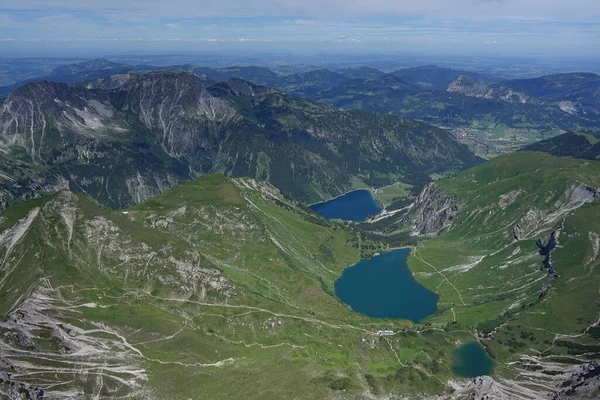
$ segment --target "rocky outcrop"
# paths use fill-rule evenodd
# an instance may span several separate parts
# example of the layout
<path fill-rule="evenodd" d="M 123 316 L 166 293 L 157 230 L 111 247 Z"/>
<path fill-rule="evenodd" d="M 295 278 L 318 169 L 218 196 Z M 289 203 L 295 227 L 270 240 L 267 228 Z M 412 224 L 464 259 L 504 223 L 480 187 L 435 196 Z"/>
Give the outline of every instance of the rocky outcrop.
<path fill-rule="evenodd" d="M 461 75 L 448 85 L 447 92 L 455 93 L 459 93 L 469 97 L 484 98 L 488 99 L 493 97 L 493 90 L 486 85 L 482 83 L 478 82 L 474 82 L 462 75 Z"/>
<path fill-rule="evenodd" d="M 106 386 L 112 390 L 118 388 L 140 398 L 151 398 L 146 390 L 141 389 L 141 385 L 147 378 L 147 374 L 143 367 L 138 353 L 114 336 L 114 332 L 102 324 L 97 324 L 91 331 L 88 327 L 77 326 L 82 323 L 68 310 L 75 305 L 61 298 L 53 288 L 42 286 L 29 295 L 8 318 L 6 322 L 0 322 L 0 398 L 17 399 L 34 399 L 57 400 L 91 398 L 79 390 L 58 390 L 53 386 L 70 384 L 64 378 L 62 371 L 72 371 L 69 379 L 82 379 L 101 370 L 103 366 L 110 365 L 111 372 L 105 372 L 109 378 Z M 25 345 L 12 338 L 19 335 L 37 338 L 38 347 Z M 55 370 L 45 375 L 45 379 L 32 379 L 42 371 L 49 369 L 48 365 L 54 366 Z M 120 379 L 122 371 L 128 379 Z M 91 303 L 81 307 L 96 307 Z M 111 383 L 110 378 L 115 379 L 116 384 Z M 75 321 L 73 325 L 64 321 Z M 39 340 L 40 337 L 51 339 Z"/>
<path fill-rule="evenodd" d="M 533 102 L 532 98 L 524 93 L 510 88 L 500 87 L 491 88 L 481 82 L 475 82 L 466 77 L 461 75 L 448 85 L 445 91 L 452 93 L 458 93 L 465 96 L 486 99 L 490 99 L 515 103 L 524 103 Z"/>
<path fill-rule="evenodd" d="M 584 205 L 593 201 L 600 196 L 600 188 L 596 188 L 582 183 L 576 183 L 569 187 L 559 199 L 547 209 L 530 208 L 519 220 L 513 227 L 512 231 L 515 239 L 518 240 L 529 239 L 549 230 L 570 213 Z"/>
<path fill-rule="evenodd" d="M 452 224 L 452 223 L 460 213 L 459 200 L 458 196 L 447 196 L 433 183 L 427 185 L 415 200 L 408 215 L 408 217 L 412 225 L 412 229 L 413 235 L 433 235 L 437 234 Z"/>
<path fill-rule="evenodd" d="M 28 400 L 35 399 L 54 400 L 65 399 L 63 398 L 52 395 L 47 395 L 45 390 L 37 386 L 32 386 L 13 378 L 13 377 L 10 373 L 0 370 L 0 395 L 7 399 L 14 400 Z"/>
<path fill-rule="evenodd" d="M 556 273 L 552 264 L 551 255 L 558 245 L 558 238 L 560 231 L 560 229 L 552 232 L 551 234 L 544 238 L 539 239 L 536 244 L 539 248 L 539 254 L 544 257 L 542 264 L 541 270 L 547 269 L 549 274 L 555 277 L 559 277 L 558 273 Z"/>
<path fill-rule="evenodd" d="M 453 399 L 486 399 L 509 400 L 531 400 L 544 398 L 553 400 L 582 399 L 597 399 L 600 392 L 600 364 L 596 362 L 590 362 L 558 369 L 553 365 L 548 368 L 537 365 L 535 371 L 526 372 L 527 380 L 515 380 L 499 377 L 481 376 L 466 382 L 448 382 L 455 390 L 451 397 Z M 539 387 L 556 388 L 552 389 L 539 390 Z M 527 385 L 537 381 L 539 386 Z"/>
<path fill-rule="evenodd" d="M 572 372 L 569 378 L 558 385 L 555 391 L 550 394 L 549 397 L 554 400 L 579 399 L 589 399 L 598 398 L 600 395 L 600 363 L 596 362 L 577 365 Z"/>
<path fill-rule="evenodd" d="M 442 192 L 435 183 L 431 183 L 426 186 L 410 205 L 400 209 L 390 211 L 384 210 L 378 215 L 371 218 L 363 224 L 358 224 L 358 227 L 376 235 L 387 236 L 398 234 L 417 236 L 433 236 L 450 227 L 460 213 L 459 196 L 449 196 Z"/>

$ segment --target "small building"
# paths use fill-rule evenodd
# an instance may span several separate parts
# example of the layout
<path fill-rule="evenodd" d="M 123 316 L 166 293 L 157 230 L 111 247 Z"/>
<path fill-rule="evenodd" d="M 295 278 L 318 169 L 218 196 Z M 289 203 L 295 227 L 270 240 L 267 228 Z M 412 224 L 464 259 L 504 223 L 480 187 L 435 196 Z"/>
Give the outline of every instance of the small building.
<path fill-rule="evenodd" d="M 390 330 L 378 330 L 376 331 L 375 332 L 376 336 L 390 336 L 394 335 L 394 332 Z"/>

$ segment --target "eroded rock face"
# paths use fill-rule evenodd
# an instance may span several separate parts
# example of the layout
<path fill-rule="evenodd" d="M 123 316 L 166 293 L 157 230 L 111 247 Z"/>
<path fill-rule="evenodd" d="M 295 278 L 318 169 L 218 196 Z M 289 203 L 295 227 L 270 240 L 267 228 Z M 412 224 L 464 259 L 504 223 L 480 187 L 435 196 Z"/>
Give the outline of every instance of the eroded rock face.
<path fill-rule="evenodd" d="M 557 400 L 576 399 L 597 399 L 600 394 L 600 365 L 597 361 L 572 366 L 564 369 L 549 368 L 545 367 L 538 372 L 528 372 L 524 375 L 530 376 L 547 381 L 544 386 L 554 389 L 539 390 L 538 386 L 528 387 L 525 382 L 498 377 L 481 376 L 467 382 L 448 382 L 455 390 L 452 396 L 453 399 L 467 399 L 522 400 L 547 399 Z"/>
<path fill-rule="evenodd" d="M 193 165 L 197 163 L 199 158 L 213 156 L 212 152 L 218 145 L 209 133 L 223 129 L 230 124 L 238 120 L 240 116 L 226 99 L 213 96 L 200 81 L 190 74 L 181 73 L 177 74 L 151 73 L 153 74 L 135 75 L 125 81 L 111 101 L 121 110 L 139 115 L 141 122 L 150 130 L 156 134 L 156 139 L 166 153 L 175 158 L 184 160 Z"/>
<path fill-rule="evenodd" d="M 478 82 L 474 82 L 466 77 L 461 75 L 448 85 L 447 92 L 460 93 L 466 96 L 472 97 L 483 98 L 493 98 L 493 90 L 486 85 L 482 83 Z"/>
<path fill-rule="evenodd" d="M 41 163 L 47 159 L 52 148 L 70 141 L 70 136 L 58 133 L 72 133 L 87 136 L 97 135 L 108 129 L 123 132 L 128 131 L 119 120 L 114 118 L 115 110 L 104 95 L 79 89 L 70 88 L 66 84 L 41 81 L 37 83 L 25 85 L 14 92 L 2 102 L 0 110 L 0 140 L 4 145 L 13 146 L 18 146 L 26 150 L 33 162 Z"/>
<path fill-rule="evenodd" d="M 569 378 L 557 386 L 557 389 L 549 397 L 554 400 L 567 399 L 589 399 L 598 398 L 600 395 L 600 363 L 596 362 L 577 365 L 572 372 Z"/>
<path fill-rule="evenodd" d="M 513 235 L 516 240 L 528 239 L 549 230 L 570 213 L 584 205 L 593 201 L 600 196 L 600 189 L 596 188 L 580 183 L 576 183 L 566 190 L 562 197 L 547 209 L 542 210 L 535 208 L 529 209 L 526 213 L 513 227 Z"/>
<path fill-rule="evenodd" d="M 50 285 L 38 287 L 15 311 L 10 314 L 6 322 L 0 322 L 0 398 L 17 399 L 77 400 L 88 398 L 78 387 L 70 387 L 70 381 L 74 379 L 94 384 L 89 377 L 101 370 L 107 377 L 102 384 L 108 391 L 121 390 L 126 391 L 134 398 L 153 398 L 152 394 L 142 387 L 148 376 L 141 363 L 141 357 L 111 329 L 101 324 L 94 326 L 87 326 L 76 318 L 77 313 L 72 311 L 74 304 L 61 298 Z M 57 369 L 45 371 L 46 365 L 53 365 Z M 96 307 L 94 303 L 80 305 L 82 307 Z M 18 340 L 17 337 L 28 337 L 29 341 Z M 37 379 L 41 374 L 45 377 L 46 381 Z M 65 380 L 64 373 L 69 373 L 69 378 Z M 64 319 L 75 322 L 68 324 Z M 52 339 L 39 340 L 40 337 Z M 93 332 L 102 332 L 101 336 Z M 111 366 L 103 371 L 107 364 Z"/>
<path fill-rule="evenodd" d="M 459 196 L 449 196 L 445 194 L 439 189 L 435 183 L 431 183 L 424 187 L 412 203 L 403 208 L 394 210 L 384 210 L 378 215 L 371 218 L 361 225 L 365 229 L 374 234 L 384 236 L 390 236 L 399 233 L 403 235 L 409 234 L 412 236 L 429 236 L 436 235 L 445 229 L 451 226 L 453 222 L 460 214 Z"/>
<path fill-rule="evenodd" d="M 503 87 L 491 88 L 481 82 L 477 82 L 461 75 L 448 85 L 447 92 L 454 93 L 459 93 L 465 96 L 486 99 L 491 99 L 514 103 L 524 103 L 533 102 L 532 98 L 528 96 L 523 92 L 508 88 Z"/>
<path fill-rule="evenodd" d="M 426 186 L 416 199 L 409 214 L 409 218 L 412 224 L 413 235 L 432 235 L 437 234 L 452 224 L 460 212 L 459 200 L 458 196 L 447 196 L 441 192 L 437 186 L 433 183 Z"/>

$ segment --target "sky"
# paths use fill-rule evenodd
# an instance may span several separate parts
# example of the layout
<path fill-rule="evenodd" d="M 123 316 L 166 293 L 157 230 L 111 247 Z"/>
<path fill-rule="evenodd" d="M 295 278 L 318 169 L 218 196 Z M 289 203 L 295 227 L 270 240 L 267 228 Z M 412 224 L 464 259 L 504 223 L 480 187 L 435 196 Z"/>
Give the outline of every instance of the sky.
<path fill-rule="evenodd" d="M 596 0 L 162 0 L 1 0 L 0 5 L 0 55 L 30 55 L 38 54 L 62 56 L 84 51 L 103 53 L 240 50 L 255 50 L 291 51 L 298 49 L 331 50 L 336 49 L 342 52 L 374 52 L 418 51 L 437 53 L 531 55 L 540 54 L 563 55 L 600 54 L 600 2 Z"/>

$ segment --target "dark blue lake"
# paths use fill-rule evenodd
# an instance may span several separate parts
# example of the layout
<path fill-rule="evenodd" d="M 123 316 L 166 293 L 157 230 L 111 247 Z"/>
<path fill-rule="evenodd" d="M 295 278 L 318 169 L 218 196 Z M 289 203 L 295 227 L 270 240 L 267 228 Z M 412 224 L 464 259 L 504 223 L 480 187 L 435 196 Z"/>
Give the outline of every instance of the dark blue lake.
<path fill-rule="evenodd" d="M 353 221 L 362 221 L 370 216 L 378 214 L 382 209 L 381 205 L 369 190 L 360 189 L 345 194 L 341 196 L 326 202 L 318 203 L 311 205 L 310 208 L 323 217 L 327 219 L 339 219 Z"/>
<path fill-rule="evenodd" d="M 468 341 L 452 352 L 452 357 L 453 361 L 451 367 L 453 373 L 461 377 L 470 378 L 485 375 L 491 375 L 495 368 L 495 363 L 493 359 L 489 357 L 484 347 L 475 341 Z"/>
<path fill-rule="evenodd" d="M 361 261 L 353 266 L 346 269 L 335 283 L 335 291 L 338 297 L 355 311 L 371 317 L 382 318 L 400 318 L 407 319 L 417 322 L 437 312 L 438 295 L 416 282 L 406 262 L 411 249 L 398 249 Z"/>

